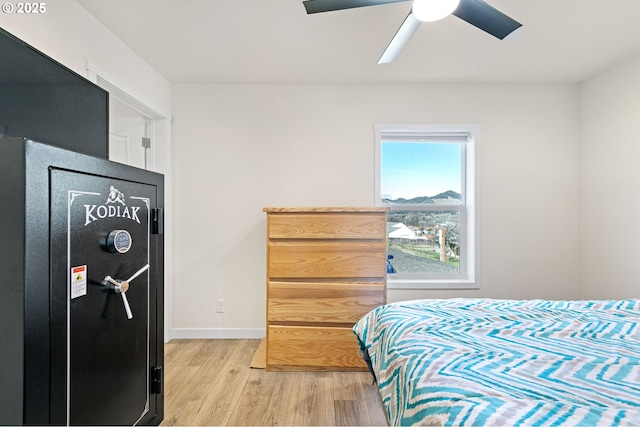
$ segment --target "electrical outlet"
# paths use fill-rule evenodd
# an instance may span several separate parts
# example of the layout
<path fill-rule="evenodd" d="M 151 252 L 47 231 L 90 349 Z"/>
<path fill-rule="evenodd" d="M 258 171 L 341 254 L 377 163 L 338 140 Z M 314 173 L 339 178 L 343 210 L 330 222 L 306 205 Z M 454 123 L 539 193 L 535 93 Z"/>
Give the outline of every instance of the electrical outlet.
<path fill-rule="evenodd" d="M 223 299 L 218 299 L 217 301 L 216 312 L 219 313 L 224 313 L 225 309 L 225 300 Z"/>

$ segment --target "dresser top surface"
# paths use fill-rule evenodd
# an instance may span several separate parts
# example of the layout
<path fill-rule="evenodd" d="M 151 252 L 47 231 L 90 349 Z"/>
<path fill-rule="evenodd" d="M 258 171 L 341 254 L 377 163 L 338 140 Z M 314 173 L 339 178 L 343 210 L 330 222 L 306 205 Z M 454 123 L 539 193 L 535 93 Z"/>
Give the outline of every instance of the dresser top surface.
<path fill-rule="evenodd" d="M 382 213 L 386 212 L 390 209 L 386 207 L 264 207 L 262 211 L 269 213 Z"/>

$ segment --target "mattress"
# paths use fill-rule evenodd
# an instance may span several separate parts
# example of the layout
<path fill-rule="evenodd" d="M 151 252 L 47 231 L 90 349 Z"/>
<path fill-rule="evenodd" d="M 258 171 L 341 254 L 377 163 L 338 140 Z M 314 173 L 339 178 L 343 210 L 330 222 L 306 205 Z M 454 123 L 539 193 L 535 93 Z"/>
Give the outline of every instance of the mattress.
<path fill-rule="evenodd" d="M 376 380 L 388 421 L 392 425 L 487 426 L 640 425 L 640 300 L 571 301 L 469 299 L 404 301 L 375 308 L 355 324 L 354 331 Z"/>

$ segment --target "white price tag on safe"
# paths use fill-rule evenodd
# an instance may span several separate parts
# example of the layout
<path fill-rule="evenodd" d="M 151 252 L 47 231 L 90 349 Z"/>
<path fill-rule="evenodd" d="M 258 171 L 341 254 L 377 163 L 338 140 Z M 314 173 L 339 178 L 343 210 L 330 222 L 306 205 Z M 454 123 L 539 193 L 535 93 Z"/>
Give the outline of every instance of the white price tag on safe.
<path fill-rule="evenodd" d="M 71 267 L 71 299 L 86 295 L 87 293 L 87 267 L 86 265 Z"/>

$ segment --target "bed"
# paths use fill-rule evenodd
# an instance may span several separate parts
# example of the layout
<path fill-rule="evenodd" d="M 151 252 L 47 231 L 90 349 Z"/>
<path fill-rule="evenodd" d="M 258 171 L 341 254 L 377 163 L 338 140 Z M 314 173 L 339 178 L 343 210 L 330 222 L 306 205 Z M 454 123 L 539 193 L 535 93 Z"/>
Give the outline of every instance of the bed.
<path fill-rule="evenodd" d="M 571 301 L 470 299 L 443 299 L 402 302 L 378 307 L 359 320 L 353 328 L 377 384 L 389 424 L 396 425 L 486 426 L 565 426 L 640 425 L 640 300 Z"/>

